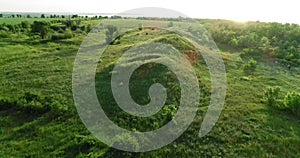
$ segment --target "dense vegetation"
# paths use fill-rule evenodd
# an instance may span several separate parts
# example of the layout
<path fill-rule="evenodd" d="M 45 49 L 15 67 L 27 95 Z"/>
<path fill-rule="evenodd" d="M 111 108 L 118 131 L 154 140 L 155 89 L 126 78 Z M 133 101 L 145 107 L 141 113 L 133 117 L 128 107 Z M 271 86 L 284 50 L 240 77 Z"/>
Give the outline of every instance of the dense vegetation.
<path fill-rule="evenodd" d="M 47 17 L 42 15 L 38 18 L 11 17 L 0 18 L 0 84 L 0 157 L 62 157 L 197 157 L 201 156 L 206 157 L 299 157 L 300 149 L 300 82 L 300 26 L 293 24 L 267 23 L 259 22 L 239 23 L 222 20 L 199 20 L 210 32 L 220 49 L 226 66 L 228 84 L 226 101 L 224 109 L 219 120 L 211 132 L 203 138 L 198 137 L 200 125 L 210 100 L 210 77 L 204 61 L 200 57 L 193 65 L 199 79 L 201 98 L 198 113 L 194 121 L 185 133 L 174 142 L 159 150 L 143 153 L 132 153 L 119 151 L 108 147 L 93 137 L 84 126 L 77 114 L 72 97 L 72 77 L 73 63 L 79 47 L 83 39 L 92 28 L 104 18 L 94 17 L 93 18 L 73 16 L 69 18 L 54 15 Z M 107 27 L 106 42 L 111 44 L 99 62 L 96 78 L 98 98 L 107 98 L 100 101 L 109 117 L 121 127 L 131 130 L 144 131 L 156 129 L 172 119 L 178 108 L 178 81 L 174 78 L 174 74 L 161 65 L 150 64 L 142 66 L 133 74 L 130 86 L 133 98 L 137 103 L 142 104 L 149 102 L 147 94 L 149 87 L 154 81 L 162 83 L 167 88 L 168 96 L 166 105 L 158 114 L 146 119 L 131 117 L 118 108 L 112 96 L 109 82 L 112 69 L 116 61 L 129 46 L 154 41 L 174 44 L 183 53 L 191 52 L 193 48 L 189 42 L 180 38 L 176 34 L 153 28 L 144 28 L 140 25 L 140 29 L 128 33 L 114 41 L 112 38 L 117 29 L 112 27 Z M 175 24 L 170 23 L 170 28 Z"/>
<path fill-rule="evenodd" d="M 213 24 L 209 23 L 204 23 L 208 28 L 211 32 L 216 42 L 230 46 L 242 50 L 242 53 L 256 55 L 263 55 L 262 54 L 271 59 L 278 59 L 285 63 L 298 64 L 300 63 L 299 58 L 300 60 L 300 45 L 299 47 L 300 39 L 300 30 L 299 25 L 295 24 L 266 23 L 260 22 L 236 23 L 228 21 L 215 21 Z"/>

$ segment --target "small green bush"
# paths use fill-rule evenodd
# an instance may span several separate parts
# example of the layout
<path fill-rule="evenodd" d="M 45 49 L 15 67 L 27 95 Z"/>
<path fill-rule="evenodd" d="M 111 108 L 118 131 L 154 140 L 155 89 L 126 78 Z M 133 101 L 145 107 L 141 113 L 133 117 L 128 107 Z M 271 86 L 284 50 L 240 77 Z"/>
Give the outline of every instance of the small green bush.
<path fill-rule="evenodd" d="M 105 39 L 107 44 L 112 44 L 112 42 L 114 38 L 117 34 L 118 29 L 117 28 L 117 27 L 113 25 L 109 25 L 105 27 L 107 28 L 106 35 L 106 39 Z"/>
<path fill-rule="evenodd" d="M 290 93 L 289 93 L 285 96 L 284 101 L 285 102 L 283 102 L 286 109 L 287 110 L 296 115 L 296 116 L 300 116 L 300 94 L 298 93 L 292 92 Z"/>
<path fill-rule="evenodd" d="M 14 98 L 10 98 L 0 97 L 0 109 L 7 109 L 12 108 L 20 110 L 30 114 L 42 114 L 50 111 L 53 116 L 63 115 L 67 113 L 69 109 L 68 110 L 67 102 L 65 97 L 59 94 L 44 96 L 43 94 L 35 92 L 25 92 L 25 93 L 21 95 Z"/>
<path fill-rule="evenodd" d="M 0 97 L 0 108 L 1 110 L 5 109 L 10 108 L 16 105 L 16 100 L 11 98 Z"/>
<path fill-rule="evenodd" d="M 173 27 L 174 25 L 172 21 L 168 23 L 168 27 Z"/>
<path fill-rule="evenodd" d="M 6 38 L 10 37 L 10 34 L 8 32 L 1 30 L 0 31 L 0 38 Z"/>
<path fill-rule="evenodd" d="M 71 30 L 67 30 L 63 33 L 55 33 L 51 36 L 51 40 L 55 40 L 54 41 L 56 40 L 67 39 L 74 37 L 74 35 L 72 31 Z"/>
<path fill-rule="evenodd" d="M 292 113 L 292 114 L 296 116 L 300 116 L 300 94 L 295 92 L 290 92 L 285 95 L 283 99 L 280 96 L 280 88 L 278 87 L 273 88 L 269 87 L 265 92 L 264 99 L 265 103 L 269 106 L 274 107 L 277 109 Z"/>
<path fill-rule="evenodd" d="M 250 75 L 254 73 L 256 69 L 257 62 L 252 58 L 245 64 L 244 64 L 242 68 L 244 72 L 246 75 Z"/>
<path fill-rule="evenodd" d="M 18 99 L 17 104 L 16 106 L 21 109 L 27 112 L 28 113 L 43 113 L 49 110 L 49 108 L 48 106 L 44 106 L 48 104 L 44 96 L 39 93 L 27 92 L 25 92 L 24 95 L 20 96 Z"/>
<path fill-rule="evenodd" d="M 267 89 L 264 94 L 265 94 L 265 100 L 267 105 L 275 107 L 279 107 L 278 101 L 280 92 L 281 91 L 280 87 L 276 87 L 274 88 L 271 87 L 267 88 Z"/>

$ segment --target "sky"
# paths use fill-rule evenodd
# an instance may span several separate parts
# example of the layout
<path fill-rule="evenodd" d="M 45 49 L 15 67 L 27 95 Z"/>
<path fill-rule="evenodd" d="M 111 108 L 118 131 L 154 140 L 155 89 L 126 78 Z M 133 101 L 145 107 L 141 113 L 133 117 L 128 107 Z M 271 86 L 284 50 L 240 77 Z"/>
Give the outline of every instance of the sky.
<path fill-rule="evenodd" d="M 119 13 L 127 10 L 144 7 L 157 7 L 171 9 L 180 12 L 189 17 L 196 18 L 226 19 L 243 22 L 248 21 L 262 21 L 271 22 L 292 23 L 296 23 L 300 24 L 300 9 L 297 0 L 180 0 L 182 1 L 176 0 L 0 0 L 0 12 L 8 11 L 17 12 L 71 12 L 75 13 L 79 12 L 84 13 Z"/>

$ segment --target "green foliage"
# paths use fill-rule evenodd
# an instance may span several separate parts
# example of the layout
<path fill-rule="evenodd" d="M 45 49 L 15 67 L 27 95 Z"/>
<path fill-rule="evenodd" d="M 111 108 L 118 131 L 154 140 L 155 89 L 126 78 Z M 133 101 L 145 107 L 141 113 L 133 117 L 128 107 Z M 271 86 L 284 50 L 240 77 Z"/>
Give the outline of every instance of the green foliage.
<path fill-rule="evenodd" d="M 229 21 L 224 21 L 220 20 L 218 21 L 208 22 L 209 26 L 211 26 L 207 28 L 212 32 L 213 37 L 216 42 L 231 46 L 240 50 L 247 49 L 252 50 L 250 51 L 261 55 L 264 54 L 273 58 L 285 59 L 294 63 L 299 64 L 297 59 L 299 59 L 300 29 L 299 25 L 293 24 L 268 23 L 258 22 L 250 22 L 242 24 Z M 246 56 L 250 54 L 245 53 Z"/>
<path fill-rule="evenodd" d="M 274 87 L 276 88 L 269 87 L 269 89 L 268 87 L 264 93 L 265 100 L 267 105 L 269 106 L 276 107 L 278 108 L 279 106 L 278 100 L 280 96 L 280 94 L 281 88 L 279 87 Z"/>
<path fill-rule="evenodd" d="M 107 28 L 106 35 L 106 39 L 105 39 L 107 44 L 111 44 L 111 42 L 112 42 L 114 38 L 117 33 L 117 27 L 116 27 L 112 25 L 109 25 L 105 27 Z"/>
<path fill-rule="evenodd" d="M 246 64 L 244 64 L 242 68 L 245 74 L 248 75 L 253 74 L 255 72 L 257 63 L 252 57 Z"/>
<path fill-rule="evenodd" d="M 271 53 L 282 55 L 280 61 L 297 60 L 297 56 L 299 40 L 297 30 L 298 26 L 266 23 L 248 23 L 244 24 L 215 20 L 199 20 L 214 31 L 213 36 L 218 37 L 217 44 L 229 49 L 225 62 L 228 82 L 226 103 L 219 120 L 209 134 L 202 138 L 198 138 L 200 125 L 210 102 L 210 75 L 204 61 L 196 65 L 194 69 L 199 79 L 201 90 L 201 99 L 197 116 L 184 134 L 175 141 L 161 149 L 144 153 L 132 153 L 115 150 L 105 145 L 92 136 L 84 126 L 77 114 L 72 95 L 72 76 L 73 64 L 78 48 L 84 37 L 85 33 L 79 33 L 78 28 L 82 30 L 83 26 L 93 26 L 100 21 L 91 19 L 83 20 L 80 25 L 74 20 L 47 18 L 43 19 L 37 18 L 28 19 L 20 18 L 1 18 L 0 23 L 0 70 L 0 157 L 41 157 L 45 155 L 52 157 L 200 157 L 299 157 L 300 131 L 298 120 L 291 115 L 297 115 L 298 94 L 289 93 L 285 96 L 281 94 L 293 88 L 296 92 L 300 83 L 298 73 L 291 75 L 280 67 L 275 68 L 267 65 L 262 60 L 255 71 L 255 77 L 245 77 L 239 68 L 242 64 L 242 59 L 238 60 L 240 51 L 246 52 L 246 59 L 264 53 Z M 130 81 L 130 91 L 134 100 L 138 103 L 149 103 L 148 88 L 152 83 L 162 83 L 167 89 L 168 98 L 166 104 L 158 114 L 148 119 L 129 116 L 115 105 L 113 97 L 109 97 L 110 89 L 110 82 L 109 73 L 116 59 L 129 48 L 129 44 L 140 44 L 148 42 L 161 42 L 172 45 L 182 52 L 193 49 L 192 45 L 188 41 L 168 32 L 160 31 L 145 28 L 140 31 L 136 30 L 128 33 L 118 39 L 119 45 L 110 45 L 97 70 L 96 87 L 97 95 L 101 96 L 99 100 L 110 119 L 123 128 L 134 131 L 146 131 L 159 128 L 171 120 L 180 108 L 178 104 L 180 97 L 180 86 L 174 82 L 171 74 L 160 67 L 146 65 L 135 71 Z M 65 34 L 74 34 L 67 39 L 58 41 L 43 40 L 23 31 L 22 21 L 26 21 L 30 24 L 29 31 L 34 21 L 44 21 L 49 23 L 48 34 L 63 36 L 58 39 L 65 39 Z M 132 147 L 139 148 L 138 141 L 129 135 L 117 135 L 113 141 L 124 142 L 130 140 Z M 261 89 L 267 86 L 272 86 L 271 90 L 266 90 L 264 97 L 266 104 L 285 112 L 279 112 L 261 104 L 258 98 L 262 98 Z M 151 69 L 157 74 L 156 79 L 149 75 Z M 192 33 L 200 32 L 191 27 Z M 71 31 L 73 25 L 78 29 Z M 148 35 L 144 37 L 146 31 L 150 31 Z M 275 85 L 281 85 L 278 91 Z M 104 30 L 101 35 L 106 35 Z M 298 66 L 292 66 L 297 70 Z"/>
<path fill-rule="evenodd" d="M 141 31 L 143 28 L 143 24 L 139 23 L 141 24 L 138 24 L 138 29 Z"/>
<path fill-rule="evenodd" d="M 86 33 L 89 33 L 92 29 L 91 24 L 88 24 L 85 29 Z"/>
<path fill-rule="evenodd" d="M 280 88 L 278 87 L 273 88 L 269 87 L 265 92 L 264 99 L 267 105 L 273 107 L 274 107 L 277 109 L 287 111 L 291 113 L 296 116 L 300 116 L 300 94 L 295 92 L 289 92 L 285 95 L 283 99 L 280 98 L 282 98 L 280 94 Z"/>
<path fill-rule="evenodd" d="M 1 30 L 0 31 L 0 37 L 2 38 L 6 38 L 10 37 L 10 35 L 7 31 Z"/>
<path fill-rule="evenodd" d="M 283 101 L 285 108 L 286 109 L 297 116 L 300 116 L 300 94 L 295 92 L 292 92 L 287 94 L 286 95 L 284 98 L 284 101 Z"/>
<path fill-rule="evenodd" d="M 72 17 L 72 19 L 80 17 L 76 14 L 74 15 L 72 15 L 71 19 Z"/>
<path fill-rule="evenodd" d="M 190 51 L 188 50 L 193 50 L 194 48 L 194 46 L 185 39 L 179 37 L 181 36 L 174 34 L 170 34 L 172 35 L 161 36 L 161 38 L 156 39 L 155 42 L 160 42 L 166 44 L 170 44 L 181 52 Z"/>
<path fill-rule="evenodd" d="M 42 39 L 46 39 L 45 38 L 50 29 L 50 24 L 48 22 L 42 21 L 34 21 L 31 27 L 32 27 L 32 33 L 36 33 L 34 34 L 38 33 Z"/>
<path fill-rule="evenodd" d="M 170 23 L 169 21 L 168 27 L 173 27 L 174 25 L 172 21 Z"/>
<path fill-rule="evenodd" d="M 64 97 L 58 94 L 57 95 L 53 95 L 45 96 L 40 93 L 32 92 L 25 92 L 25 93 L 19 96 L 20 97 L 10 98 L 0 98 L 0 106 L 3 108 L 16 108 L 25 112 L 26 113 L 34 115 L 38 115 L 42 114 L 46 112 L 51 112 L 54 116 L 63 115 L 68 109 L 64 104 L 66 103 Z"/>
<path fill-rule="evenodd" d="M 67 30 L 63 33 L 55 33 L 51 36 L 51 40 L 55 40 L 54 41 L 56 40 L 67 39 L 74 37 L 74 33 L 70 30 Z"/>
<path fill-rule="evenodd" d="M 54 31 L 58 32 L 62 32 L 66 30 L 66 26 L 60 23 L 53 23 L 55 24 L 51 24 L 50 28 Z"/>
<path fill-rule="evenodd" d="M 30 25 L 28 21 L 22 21 L 21 23 L 21 27 L 24 29 L 29 29 L 30 27 Z"/>

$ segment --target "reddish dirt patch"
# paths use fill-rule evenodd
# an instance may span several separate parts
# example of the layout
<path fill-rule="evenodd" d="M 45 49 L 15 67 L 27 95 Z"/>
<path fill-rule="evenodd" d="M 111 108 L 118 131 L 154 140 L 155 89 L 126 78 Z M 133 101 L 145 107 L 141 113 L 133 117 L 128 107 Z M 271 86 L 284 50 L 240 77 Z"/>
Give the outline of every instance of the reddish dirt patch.
<path fill-rule="evenodd" d="M 188 59 L 192 66 L 196 65 L 198 61 L 199 57 L 199 53 L 197 51 L 193 50 L 189 50 L 189 51 L 184 52 L 184 56 Z"/>

